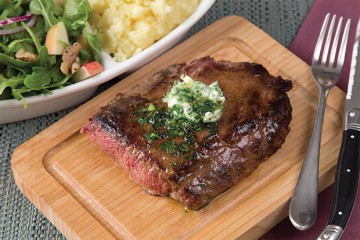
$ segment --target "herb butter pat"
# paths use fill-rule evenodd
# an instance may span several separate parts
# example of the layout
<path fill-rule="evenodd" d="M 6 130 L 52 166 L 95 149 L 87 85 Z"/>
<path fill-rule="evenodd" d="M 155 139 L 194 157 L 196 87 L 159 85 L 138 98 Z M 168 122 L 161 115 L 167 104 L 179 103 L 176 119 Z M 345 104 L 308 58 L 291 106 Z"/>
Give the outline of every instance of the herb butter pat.
<path fill-rule="evenodd" d="M 175 118 L 185 118 L 194 122 L 205 122 L 203 123 L 215 122 L 219 119 L 222 113 L 225 98 L 217 82 L 207 85 L 201 82 L 197 81 L 186 75 L 181 75 L 180 80 L 176 80 L 173 87 L 162 100 L 168 104 L 169 111 L 170 110 Z"/>

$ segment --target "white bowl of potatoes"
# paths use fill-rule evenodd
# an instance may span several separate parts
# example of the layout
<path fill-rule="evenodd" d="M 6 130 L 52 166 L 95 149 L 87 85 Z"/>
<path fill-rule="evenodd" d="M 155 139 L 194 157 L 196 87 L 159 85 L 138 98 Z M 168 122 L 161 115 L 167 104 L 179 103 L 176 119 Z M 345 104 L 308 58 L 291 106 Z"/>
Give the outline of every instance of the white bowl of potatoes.
<path fill-rule="evenodd" d="M 90 98 L 99 85 L 127 72 L 133 71 L 160 55 L 178 43 L 188 31 L 207 11 L 214 4 L 215 0 L 195 0 L 174 1 L 179 3 L 180 7 L 176 14 L 171 13 L 171 6 L 164 5 L 167 0 L 146 0 L 141 3 L 146 6 L 128 6 L 125 15 L 114 10 L 120 9 L 113 5 L 122 3 L 122 1 L 100 0 L 88 0 L 89 3 L 93 10 L 93 14 L 90 21 L 92 30 L 99 32 L 99 39 L 107 44 L 101 43 L 102 50 L 100 56 L 102 69 L 99 71 L 94 71 L 94 75 L 89 71 L 79 71 L 77 75 L 87 75 L 82 79 L 78 80 L 62 88 L 51 90 L 50 94 L 42 94 L 31 96 L 25 96 L 22 100 L 10 99 L 0 100 L 0 124 L 8 123 L 32 118 L 58 111 L 75 105 L 83 102 Z M 148 23 L 151 18 L 164 22 L 168 22 L 163 20 L 170 16 L 179 20 L 173 22 L 171 26 L 164 26 L 158 23 L 146 25 L 142 19 L 146 18 Z M 188 13 L 184 19 L 180 19 L 182 14 L 181 6 L 195 5 L 194 9 Z M 133 18 L 131 26 L 135 26 L 135 29 L 129 29 L 126 23 L 127 21 L 126 16 Z M 153 39 L 142 41 L 144 38 L 144 32 L 147 36 L 152 35 Z M 124 34 L 128 39 L 119 37 L 122 31 L 130 34 Z M 52 0 L 59 3 L 63 4 L 68 0 Z M 124 24 L 113 24 L 114 20 L 119 23 L 119 20 L 124 21 Z M 167 33 L 162 36 L 160 27 L 167 28 L 162 31 Z M 123 45 L 119 44 L 120 41 L 125 42 Z M 159 17 L 153 17 L 159 13 Z M 159 29 L 156 33 L 153 29 Z M 26 102 L 26 108 L 24 108 L 24 102 Z M 108 13 L 112 11 L 112 16 Z M 82 65 L 81 70 L 85 69 Z"/>

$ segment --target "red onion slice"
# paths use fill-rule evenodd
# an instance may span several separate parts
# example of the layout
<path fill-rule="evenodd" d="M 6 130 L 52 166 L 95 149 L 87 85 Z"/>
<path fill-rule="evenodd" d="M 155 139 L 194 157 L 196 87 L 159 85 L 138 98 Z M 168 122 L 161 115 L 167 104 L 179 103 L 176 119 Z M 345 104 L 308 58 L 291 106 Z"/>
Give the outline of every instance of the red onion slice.
<path fill-rule="evenodd" d="M 22 27 L 18 27 L 10 29 L 0 30 L 0 36 L 5 35 L 7 35 L 17 33 L 25 30 L 24 27 L 20 26 Z M 28 25 L 30 27 L 34 26 L 37 20 L 37 17 L 34 15 L 32 15 L 30 21 L 25 24 Z"/>
<path fill-rule="evenodd" d="M 3 20 L 0 20 L 0 27 L 8 25 L 14 23 L 22 21 L 28 21 L 32 16 L 33 15 L 29 12 L 27 12 L 26 15 L 15 17 Z"/>

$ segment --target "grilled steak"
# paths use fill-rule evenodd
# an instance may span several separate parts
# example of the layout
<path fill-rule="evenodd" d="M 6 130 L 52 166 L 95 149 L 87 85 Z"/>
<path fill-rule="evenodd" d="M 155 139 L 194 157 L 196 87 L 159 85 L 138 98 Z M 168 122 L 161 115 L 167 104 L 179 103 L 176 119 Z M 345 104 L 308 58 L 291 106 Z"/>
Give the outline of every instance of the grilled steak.
<path fill-rule="evenodd" d="M 259 64 L 246 62 L 234 63 L 227 61 L 216 61 L 210 57 L 205 57 L 193 61 L 188 64 L 174 64 L 156 73 L 140 85 L 136 86 L 137 94 L 129 95 L 119 94 L 105 106 L 92 116 L 80 132 L 88 134 L 90 139 L 94 142 L 128 173 L 131 179 L 139 185 L 148 193 L 154 195 L 169 196 L 182 202 L 189 209 L 198 210 L 208 205 L 213 199 L 232 187 L 243 178 L 250 175 L 258 166 L 262 162 L 266 160 L 280 148 L 290 130 L 289 126 L 292 116 L 292 109 L 286 92 L 292 88 L 292 82 L 281 78 L 271 76 L 265 68 Z M 175 154 L 165 151 L 161 147 L 168 140 L 166 136 L 155 141 L 149 141 L 143 133 L 149 132 L 150 124 L 140 124 L 137 112 L 151 105 L 167 107 L 162 101 L 163 96 L 172 88 L 174 82 L 183 73 L 203 83 L 210 84 L 217 81 L 225 97 L 223 112 L 216 125 L 216 133 L 210 136 L 207 130 L 195 132 L 195 144 L 191 145 L 192 156 L 184 154 Z M 176 142 L 182 141 L 176 138 Z"/>

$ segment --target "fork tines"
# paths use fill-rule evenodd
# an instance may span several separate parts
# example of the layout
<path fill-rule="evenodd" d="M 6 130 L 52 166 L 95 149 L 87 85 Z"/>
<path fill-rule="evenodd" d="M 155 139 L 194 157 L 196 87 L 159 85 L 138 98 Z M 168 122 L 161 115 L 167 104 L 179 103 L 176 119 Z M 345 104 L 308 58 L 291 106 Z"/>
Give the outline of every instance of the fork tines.
<path fill-rule="evenodd" d="M 332 35 L 333 35 L 333 31 L 336 19 L 336 15 L 333 15 L 327 34 L 326 41 L 324 46 L 323 51 L 321 62 L 322 66 L 326 64 L 328 60 L 328 65 L 338 68 L 341 68 L 343 64 L 345 56 L 346 45 L 348 37 L 350 26 L 350 19 L 347 20 L 344 30 L 343 38 L 342 38 L 336 65 L 334 65 L 335 61 L 336 53 L 337 48 L 342 25 L 343 17 L 340 17 L 334 38 L 333 38 L 331 51 L 329 59 L 328 58 L 328 53 L 330 48 Z M 330 12 L 326 16 L 322 26 L 320 34 L 315 47 L 313 58 L 313 64 L 319 63 L 320 56 L 326 31 L 330 16 Z"/>

